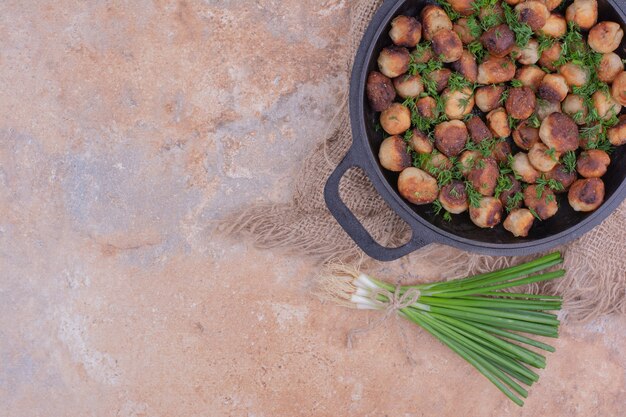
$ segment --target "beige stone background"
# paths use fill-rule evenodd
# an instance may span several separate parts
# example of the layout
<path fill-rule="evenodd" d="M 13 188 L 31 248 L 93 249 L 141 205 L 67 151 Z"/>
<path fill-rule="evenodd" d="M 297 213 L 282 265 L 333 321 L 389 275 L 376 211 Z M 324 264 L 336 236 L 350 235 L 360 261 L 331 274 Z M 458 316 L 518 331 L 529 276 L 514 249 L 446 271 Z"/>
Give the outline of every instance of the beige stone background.
<path fill-rule="evenodd" d="M 363 324 L 369 314 L 322 304 L 309 293 L 316 266 L 309 260 L 255 250 L 240 242 L 226 242 L 213 233 L 212 220 L 250 202 L 287 200 L 299 164 L 329 122 L 348 80 L 344 68 L 350 0 L 245 0 L 23 1 L 0 1 L 0 416 L 106 416 L 617 416 L 626 414 L 625 317 L 610 317 L 582 325 L 567 325 L 525 407 L 519 410 L 474 370 L 433 339 L 408 323 L 401 323 L 410 338 L 416 366 L 407 364 L 395 322 L 361 337 L 353 351 L 344 348 L 346 330 Z M 408 258 L 376 268 L 382 278 L 423 271 Z"/>

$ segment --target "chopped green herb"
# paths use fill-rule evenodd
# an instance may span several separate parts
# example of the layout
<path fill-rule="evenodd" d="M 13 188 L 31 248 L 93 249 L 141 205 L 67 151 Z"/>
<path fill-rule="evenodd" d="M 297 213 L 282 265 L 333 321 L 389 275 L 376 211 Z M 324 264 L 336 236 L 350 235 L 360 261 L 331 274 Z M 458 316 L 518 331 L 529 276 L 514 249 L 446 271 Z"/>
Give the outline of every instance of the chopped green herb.
<path fill-rule="evenodd" d="M 406 131 L 404 135 L 404 139 L 406 142 L 410 141 L 413 135 L 413 131 L 410 129 Z"/>
<path fill-rule="evenodd" d="M 513 184 L 511 178 L 507 175 L 500 175 L 497 180 L 497 183 L 494 196 L 498 199 L 502 192 L 510 190 L 513 186 Z"/>
<path fill-rule="evenodd" d="M 472 37 L 477 38 L 482 34 L 482 29 L 477 19 L 474 15 L 467 17 L 467 26 L 469 30 Z"/>
<path fill-rule="evenodd" d="M 563 155 L 562 160 L 563 165 L 567 173 L 572 173 L 576 171 L 576 166 L 577 160 L 576 155 L 574 151 L 568 151 Z"/>
<path fill-rule="evenodd" d="M 584 119 L 584 115 L 582 110 L 580 110 L 578 111 L 572 115 L 572 119 L 577 123 L 582 123 Z"/>
<path fill-rule="evenodd" d="M 476 13 L 480 13 L 480 11 L 486 8 L 493 8 L 498 2 L 498 0 L 476 0 L 472 2 L 471 7 L 474 11 Z"/>
<path fill-rule="evenodd" d="M 507 4 L 503 2 L 502 7 L 504 11 L 505 20 L 510 29 L 514 32 L 517 46 L 523 48 L 527 46 L 530 40 L 534 33 L 528 24 L 520 22 L 519 18 L 516 12 Z"/>
<path fill-rule="evenodd" d="M 537 198 L 541 198 L 546 186 L 551 190 L 556 191 L 562 191 L 564 188 L 562 183 L 554 179 L 546 179 L 543 175 L 536 181 Z"/>
<path fill-rule="evenodd" d="M 545 154 L 549 156 L 553 161 L 557 162 L 558 160 L 556 157 L 556 149 L 554 148 L 549 148 L 549 149 L 545 151 Z"/>
<path fill-rule="evenodd" d="M 466 192 L 468 196 L 470 206 L 476 208 L 480 207 L 480 203 L 483 197 L 474 187 L 471 182 L 467 181 L 465 181 L 465 186 Z"/>
<path fill-rule="evenodd" d="M 540 54 L 544 51 L 552 47 L 555 43 L 556 39 L 552 37 L 539 34 L 537 38 L 538 44 L 538 53 Z"/>
<path fill-rule="evenodd" d="M 493 7 L 491 11 L 484 14 L 480 22 L 482 29 L 486 31 L 493 27 L 498 25 L 498 24 L 502 23 L 500 16 L 494 11 Z"/>
<path fill-rule="evenodd" d="M 530 207 L 528 207 L 528 209 L 534 217 L 541 221 L 542 221 L 542 220 L 534 209 Z"/>
<path fill-rule="evenodd" d="M 511 80 L 511 85 L 516 88 L 523 87 L 524 84 L 520 80 L 516 79 L 512 79 L 514 80 Z"/>
<path fill-rule="evenodd" d="M 500 102 L 501 104 L 505 103 L 509 95 L 509 90 L 507 89 L 505 89 L 502 94 L 500 98 Z"/>
<path fill-rule="evenodd" d="M 470 42 L 467 46 L 468 51 L 476 58 L 477 62 L 482 62 L 487 53 L 483 46 L 481 42 L 477 41 Z"/>
<path fill-rule="evenodd" d="M 520 190 L 514 194 L 513 195 L 508 197 L 507 200 L 506 211 L 509 212 L 511 211 L 519 205 L 523 200 L 523 194 Z"/>
<path fill-rule="evenodd" d="M 541 124 L 541 123 L 536 114 L 531 115 L 527 120 L 528 127 L 529 126 L 533 128 L 539 128 Z"/>
<path fill-rule="evenodd" d="M 452 6 L 445 0 L 436 0 L 436 4 L 437 2 L 445 11 L 449 18 L 453 21 L 455 21 L 460 18 L 460 14 L 452 8 Z"/>
<path fill-rule="evenodd" d="M 443 210 L 443 220 L 448 222 L 452 220 L 451 215 L 448 211 L 443 208 L 443 206 L 439 200 L 435 200 L 432 204 L 433 208 L 433 214 L 438 215 L 440 215 Z"/>
<path fill-rule="evenodd" d="M 452 72 L 448 80 L 448 88 L 452 91 L 458 91 L 463 89 L 468 88 L 472 89 L 474 84 L 467 80 L 464 76 L 457 72 Z"/>

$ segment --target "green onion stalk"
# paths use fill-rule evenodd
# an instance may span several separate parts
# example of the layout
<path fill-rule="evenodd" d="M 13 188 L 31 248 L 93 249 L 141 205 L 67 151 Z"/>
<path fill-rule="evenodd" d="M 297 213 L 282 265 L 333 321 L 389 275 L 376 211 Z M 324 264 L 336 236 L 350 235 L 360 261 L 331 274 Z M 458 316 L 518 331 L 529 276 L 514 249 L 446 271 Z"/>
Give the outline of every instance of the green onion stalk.
<path fill-rule="evenodd" d="M 554 347 L 537 340 L 533 336 L 556 338 L 558 334 L 559 320 L 554 312 L 561 309 L 562 297 L 509 292 L 502 291 L 518 286 L 557 279 L 565 274 L 564 269 L 545 271 L 563 262 L 561 254 L 556 252 L 517 266 L 449 281 L 416 285 L 396 286 L 376 279 L 346 265 L 334 266 L 321 281 L 324 297 L 353 308 L 392 311 L 423 328 L 473 366 L 511 400 L 521 407 L 528 394 L 527 388 L 537 381 L 539 376 L 534 369 L 546 368 L 546 358 L 541 352 L 555 352 Z"/>

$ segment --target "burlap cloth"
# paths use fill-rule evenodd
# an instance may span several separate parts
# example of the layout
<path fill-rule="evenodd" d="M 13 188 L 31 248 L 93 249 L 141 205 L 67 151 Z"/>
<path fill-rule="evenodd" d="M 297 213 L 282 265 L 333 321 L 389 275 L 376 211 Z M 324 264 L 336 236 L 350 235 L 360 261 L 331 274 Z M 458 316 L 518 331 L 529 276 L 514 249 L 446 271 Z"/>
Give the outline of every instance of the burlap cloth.
<path fill-rule="evenodd" d="M 220 222 L 219 230 L 229 236 L 249 239 L 257 248 L 282 248 L 290 253 L 314 257 L 323 262 L 331 258 L 338 258 L 348 261 L 362 255 L 360 251 L 331 215 L 325 205 L 323 191 L 327 179 L 348 150 L 352 141 L 346 94 L 340 110 L 333 119 L 326 138 L 317 145 L 306 159 L 295 182 L 292 200 L 288 203 L 255 205 L 229 216 Z M 626 202 L 603 223 L 576 241 L 558 249 L 565 253 L 565 267 L 569 273 L 563 278 L 540 287 L 535 286 L 526 290 L 560 294 L 564 297 L 566 318 L 570 320 L 589 320 L 608 313 L 626 311 Z M 363 172 L 358 169 L 350 169 L 340 183 L 340 195 L 376 240 L 383 245 L 396 246 L 408 240 L 411 230 L 384 202 Z M 502 267 L 524 260 L 518 257 L 494 257 L 475 254 L 436 244 L 432 244 L 409 255 L 414 260 L 423 261 L 442 269 L 443 275 L 453 277 Z M 352 8 L 347 70 L 349 75 L 352 59 L 367 26 L 382 0 L 357 0 Z"/>

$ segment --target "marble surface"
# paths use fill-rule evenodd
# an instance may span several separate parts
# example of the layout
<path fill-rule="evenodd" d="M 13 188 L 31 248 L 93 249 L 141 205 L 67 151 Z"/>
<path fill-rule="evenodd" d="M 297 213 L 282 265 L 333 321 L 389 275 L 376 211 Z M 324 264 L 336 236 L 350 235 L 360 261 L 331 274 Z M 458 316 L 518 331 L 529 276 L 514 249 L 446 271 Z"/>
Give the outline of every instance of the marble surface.
<path fill-rule="evenodd" d="M 345 348 L 345 331 L 374 316 L 320 303 L 309 291 L 317 268 L 311 261 L 254 249 L 242 243 L 225 241 L 214 234 L 214 221 L 229 211 L 253 202 L 287 200 L 300 162 L 327 126 L 346 86 L 345 61 L 349 10 L 354 1 L 237 0 L 35 1 L 0 1 L 0 405 L 0 416 L 401 416 L 617 416 L 626 414 L 626 318 L 614 316 L 583 325 L 566 325 L 524 409 L 517 408 L 468 365 L 422 331 L 407 323 L 391 322 L 361 337 L 352 351 Z M 409 258 L 377 268 L 382 278 L 420 269 Z M 408 334 L 415 366 L 406 361 L 398 325 Z"/>

